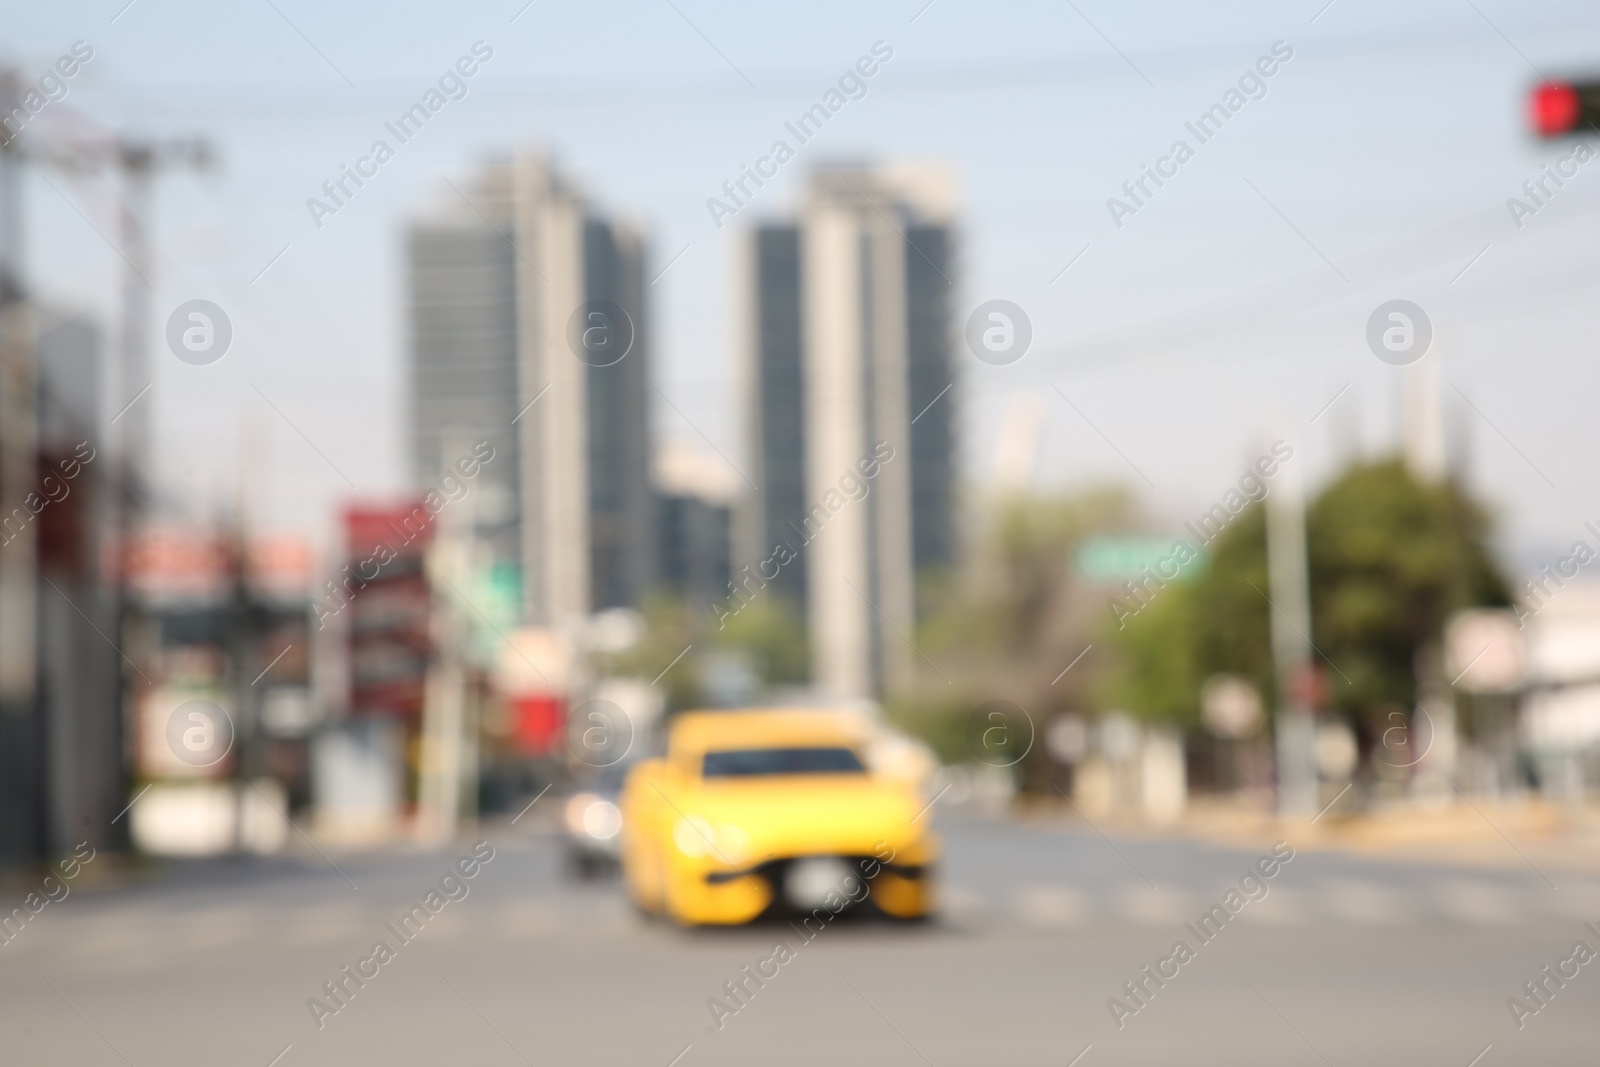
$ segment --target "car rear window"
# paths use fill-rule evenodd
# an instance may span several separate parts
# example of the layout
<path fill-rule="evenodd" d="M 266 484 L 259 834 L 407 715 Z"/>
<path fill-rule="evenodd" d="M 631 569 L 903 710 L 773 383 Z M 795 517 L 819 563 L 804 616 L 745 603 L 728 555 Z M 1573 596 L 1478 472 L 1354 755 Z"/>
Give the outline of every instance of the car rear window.
<path fill-rule="evenodd" d="M 864 768 L 855 752 L 848 747 L 787 747 L 712 751 L 705 753 L 702 771 L 703 778 L 806 774 L 864 773 Z"/>

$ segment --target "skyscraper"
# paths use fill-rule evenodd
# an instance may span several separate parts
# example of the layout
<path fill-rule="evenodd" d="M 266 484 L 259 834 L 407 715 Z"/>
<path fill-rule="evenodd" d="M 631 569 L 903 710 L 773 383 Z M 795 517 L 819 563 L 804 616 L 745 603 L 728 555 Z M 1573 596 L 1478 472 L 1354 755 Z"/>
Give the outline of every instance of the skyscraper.
<path fill-rule="evenodd" d="M 597 214 L 543 158 L 525 154 L 482 170 L 475 185 L 411 228 L 409 247 L 411 326 L 412 474 L 419 489 L 433 488 L 475 441 L 488 440 L 496 453 L 480 474 L 472 511 L 479 532 L 499 558 L 520 570 L 524 614 L 529 623 L 558 624 L 606 607 L 637 604 L 654 580 L 656 537 L 649 464 L 648 323 L 644 300 L 644 242 L 635 229 Z"/>
<path fill-rule="evenodd" d="M 658 552 L 660 587 L 683 597 L 693 610 L 703 612 L 707 606 L 725 600 L 730 574 L 730 501 L 735 497 L 738 478 L 720 457 L 670 438 L 661 442 L 655 455 L 655 482 L 658 493 L 660 547 Z"/>
<path fill-rule="evenodd" d="M 796 222 L 758 227 L 747 245 L 746 406 L 758 489 L 744 499 L 739 517 L 738 560 L 757 569 L 769 595 L 788 596 L 806 614 L 815 685 L 838 696 L 874 695 L 906 685 L 914 653 L 908 642 L 917 611 L 916 575 L 953 561 L 953 433 L 952 284 L 952 182 L 934 168 L 838 167 L 817 171 Z M 759 567 L 781 543 L 796 557 L 777 569 Z"/>

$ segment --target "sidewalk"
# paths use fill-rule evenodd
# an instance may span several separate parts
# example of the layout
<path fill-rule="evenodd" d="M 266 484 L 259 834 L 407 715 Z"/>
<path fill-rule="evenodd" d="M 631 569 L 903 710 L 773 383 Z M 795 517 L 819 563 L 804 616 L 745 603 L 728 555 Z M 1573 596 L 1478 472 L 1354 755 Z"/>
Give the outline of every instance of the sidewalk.
<path fill-rule="evenodd" d="M 1407 862 L 1441 863 L 1489 869 L 1531 868 L 1554 882 L 1556 872 L 1600 873 L 1600 808 L 1561 808 L 1532 797 L 1497 801 L 1456 797 L 1452 804 L 1401 802 L 1370 810 L 1351 810 L 1353 797 L 1346 794 L 1315 819 L 1283 819 L 1258 802 L 1228 798 L 1193 798 L 1178 822 L 1162 826 L 1120 818 L 1095 819 L 1094 825 L 1104 832 L 1132 837 L 1195 838 L 1222 845 L 1253 848 L 1289 839 L 1297 850 L 1337 851 Z M 1084 821 L 1084 816 L 1069 803 L 1034 803 L 1016 810 L 1023 819 L 1045 817 Z"/>

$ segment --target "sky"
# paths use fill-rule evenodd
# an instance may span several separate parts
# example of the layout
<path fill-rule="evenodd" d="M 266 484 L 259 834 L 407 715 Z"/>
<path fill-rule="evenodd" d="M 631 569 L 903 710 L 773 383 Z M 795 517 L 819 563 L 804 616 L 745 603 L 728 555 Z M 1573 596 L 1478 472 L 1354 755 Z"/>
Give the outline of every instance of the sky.
<path fill-rule="evenodd" d="M 602 211 L 639 220 L 650 236 L 656 379 L 669 400 L 654 409 L 655 433 L 740 457 L 733 242 L 745 226 L 792 211 L 811 167 L 841 160 L 932 161 L 951 167 L 959 187 L 955 331 L 983 300 L 1006 299 L 1025 309 L 1034 333 L 1027 356 L 1005 367 L 982 364 L 958 344 L 957 411 L 964 486 L 989 479 L 1003 426 L 1033 411 L 1042 426 L 1033 484 L 1042 491 L 1119 482 L 1138 492 L 1154 520 L 1175 525 L 1215 503 L 1272 440 L 1290 440 L 1312 490 L 1348 459 L 1395 449 L 1399 370 L 1375 358 L 1364 340 L 1368 315 L 1392 298 L 1415 301 L 1432 321 L 1447 416 L 1472 486 L 1495 509 L 1505 558 L 1528 570 L 1561 554 L 1600 513 L 1600 422 L 1590 417 L 1600 378 L 1593 345 L 1600 162 L 1591 162 L 1519 226 L 1506 202 L 1570 147 L 1527 136 L 1524 97 L 1539 77 L 1599 70 L 1600 7 L 1573 2 L 1314 0 L 1290 3 L 975 3 L 952 0 L 761 5 L 675 0 L 580 4 L 555 0 L 440 4 L 116 1 L 0 5 L 0 57 L 32 80 L 81 39 L 95 54 L 36 121 L 42 134 L 100 127 L 152 137 L 206 136 L 216 148 L 216 167 L 162 176 L 156 197 L 152 404 L 160 480 L 173 506 L 197 514 L 243 500 L 255 522 L 326 537 L 342 500 L 395 493 L 406 483 L 404 228 L 483 162 L 525 145 L 549 151 Z M 46 301 L 115 323 L 119 277 L 114 188 L 105 178 L 37 166 L 24 179 L 28 278 Z M 744 209 L 718 227 L 705 203 L 878 41 L 894 52 L 868 84 Z M 493 53 L 454 100 L 334 216 L 314 221 L 306 203 L 478 41 Z M 221 305 L 235 329 L 229 354 L 206 367 L 171 359 L 159 334 L 170 311 L 191 298 Z M 1292 53 L 1221 131 L 1202 144 L 1185 129 L 1275 47 Z M 1184 138 L 1196 151 L 1135 212 L 1115 217 L 1106 202 Z"/>

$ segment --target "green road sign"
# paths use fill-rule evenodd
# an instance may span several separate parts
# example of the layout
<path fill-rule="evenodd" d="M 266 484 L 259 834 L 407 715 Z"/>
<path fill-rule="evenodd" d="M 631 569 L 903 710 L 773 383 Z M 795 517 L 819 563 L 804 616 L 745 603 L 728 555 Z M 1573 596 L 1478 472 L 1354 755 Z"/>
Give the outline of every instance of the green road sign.
<path fill-rule="evenodd" d="M 1204 572 L 1207 558 L 1203 550 L 1197 549 L 1186 539 L 1173 535 L 1151 534 L 1095 535 L 1084 540 L 1075 553 L 1075 568 L 1082 579 L 1096 583 L 1117 583 L 1144 577 L 1145 569 L 1165 580 L 1190 580 Z M 1178 545 L 1185 546 L 1186 551 L 1174 553 Z M 1179 563 L 1180 556 L 1188 561 Z"/>

